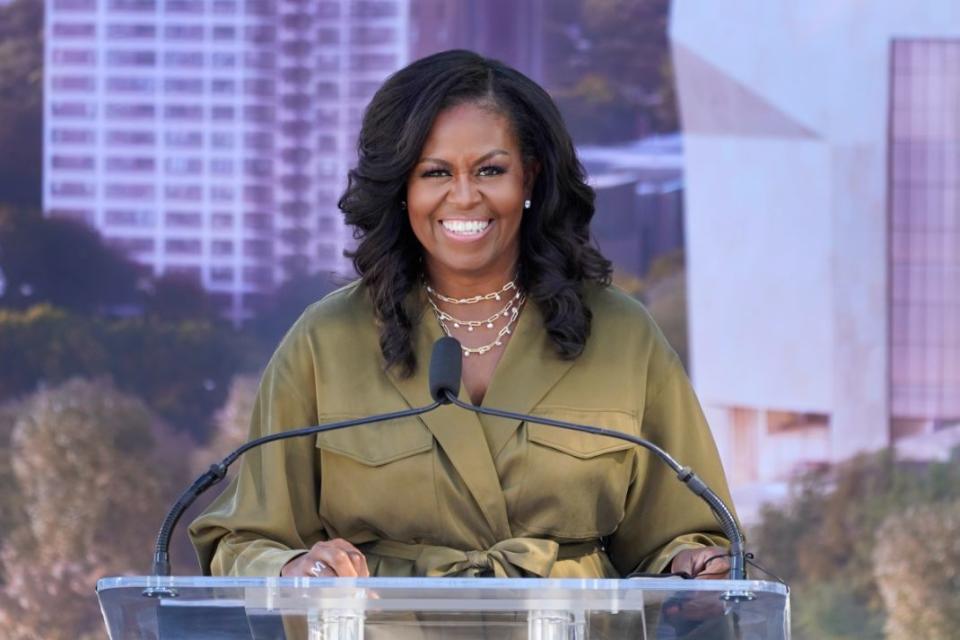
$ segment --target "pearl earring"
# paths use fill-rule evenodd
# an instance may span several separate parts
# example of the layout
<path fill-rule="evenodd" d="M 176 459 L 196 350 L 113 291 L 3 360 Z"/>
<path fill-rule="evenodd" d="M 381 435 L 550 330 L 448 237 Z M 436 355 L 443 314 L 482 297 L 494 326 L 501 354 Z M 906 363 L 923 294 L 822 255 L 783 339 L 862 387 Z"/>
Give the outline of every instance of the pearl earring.
<path fill-rule="evenodd" d="M 531 201 L 528 199 L 524 201 L 524 209 L 525 209 L 529 210 L 531 207 Z"/>
<path fill-rule="evenodd" d="M 400 205 L 402 210 L 406 210 L 407 206 L 407 205 L 406 201 L 401 201 Z"/>

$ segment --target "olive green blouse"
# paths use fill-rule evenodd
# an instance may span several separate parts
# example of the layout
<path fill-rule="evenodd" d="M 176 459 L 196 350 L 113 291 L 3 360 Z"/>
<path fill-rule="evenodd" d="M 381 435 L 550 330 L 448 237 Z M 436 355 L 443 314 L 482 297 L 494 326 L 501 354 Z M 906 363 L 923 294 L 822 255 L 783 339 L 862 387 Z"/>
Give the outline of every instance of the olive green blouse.
<path fill-rule="evenodd" d="M 204 574 L 243 576 L 278 576 L 283 565 L 321 539 L 346 538 L 365 552 L 372 576 L 457 576 L 622 577 L 636 570 L 662 572 L 680 549 L 726 543 L 707 506 L 680 483 L 670 469 L 644 450 L 620 440 L 499 418 L 484 417 L 447 405 L 427 415 L 270 443 L 245 454 L 235 479 L 189 529 Z M 681 364 L 642 305 L 614 288 L 589 287 L 585 298 L 593 313 L 591 335 L 581 356 L 572 361 L 559 358 L 547 338 L 537 306 L 527 303 L 484 397 L 483 405 L 618 430 L 651 439 L 694 470 L 730 505 L 726 482 L 714 442 Z M 364 287 L 355 282 L 308 308 L 284 338 L 264 372 L 252 418 L 250 438 L 285 430 L 430 404 L 427 368 L 433 342 L 442 335 L 439 326 L 426 312 L 415 326 L 413 337 L 418 366 L 412 378 L 384 369 L 371 303 Z"/>

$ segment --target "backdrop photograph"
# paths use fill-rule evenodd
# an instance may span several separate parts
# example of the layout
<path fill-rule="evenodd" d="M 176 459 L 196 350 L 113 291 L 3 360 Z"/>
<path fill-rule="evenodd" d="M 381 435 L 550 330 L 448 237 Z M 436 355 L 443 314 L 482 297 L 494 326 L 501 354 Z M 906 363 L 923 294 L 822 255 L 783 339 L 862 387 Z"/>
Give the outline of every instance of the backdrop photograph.
<path fill-rule="evenodd" d="M 415 362 L 418 336 L 400 296 L 420 287 L 431 330 L 463 339 L 463 396 L 477 404 L 510 397 L 506 378 L 569 398 L 552 417 L 590 416 L 570 409 L 582 395 L 619 409 L 634 338 L 595 303 L 591 330 L 590 293 L 563 298 L 570 282 L 611 284 L 620 306 L 648 319 L 679 384 L 675 419 L 685 421 L 680 451 L 718 477 L 744 530 L 750 578 L 789 584 L 791 637 L 803 640 L 954 638 L 960 631 L 960 155 L 960 4 L 950 0 L 839 2 L 647 0 L 0 0 L 0 639 L 107 638 L 95 588 L 99 578 L 150 574 L 155 536 L 169 507 L 193 479 L 282 415 L 299 417 L 300 389 L 267 395 L 307 358 L 306 310 L 327 295 L 350 299 L 360 275 L 374 294 L 369 349 L 400 371 Z M 237 517 L 262 486 L 238 464 L 187 512 L 171 540 L 172 574 L 193 577 L 231 565 L 212 531 Z M 461 180 L 458 160 L 479 134 L 523 155 L 520 169 L 492 164 L 447 193 L 443 206 L 490 194 L 491 222 L 446 221 L 431 232 L 432 203 L 443 180 Z M 574 381 L 514 359 L 533 313 L 545 315 L 546 335 L 567 360 L 599 361 L 604 331 L 625 345 L 597 368 L 614 382 Z M 724 542 L 667 510 L 652 512 L 664 528 L 689 533 L 641 560 L 605 537 L 603 567 L 698 573 L 706 564 L 678 565 L 676 552 Z M 483 424 L 509 510 L 550 475 L 508 487 L 512 439 Z M 329 363 L 333 397 L 378 392 L 360 357 Z M 489 317 L 463 320 L 474 300 L 457 289 L 466 271 L 492 273 L 505 264 L 506 286 L 480 300 Z M 458 49 L 500 62 L 480 89 L 440 64 L 485 65 L 469 55 L 428 58 Z M 350 487 L 324 503 L 369 526 L 367 497 Z M 485 234 L 497 254 L 476 269 L 456 252 Z M 426 106 L 445 81 L 458 90 L 426 111 L 397 115 L 414 93 Z M 535 227 L 524 221 L 583 201 L 581 216 Z M 336 328 L 337 343 L 315 362 L 362 350 L 353 333 Z M 387 229 L 377 218 L 388 200 L 401 226 Z M 700 426 L 717 451 L 690 446 Z M 264 482 L 270 499 L 299 493 Z M 375 453 L 371 465 L 414 464 Z M 516 437 L 552 441 L 525 425 Z M 602 521 L 603 504 L 588 497 L 588 511 Z M 314 571 L 337 568 L 310 553 Z M 466 516 L 450 528 L 483 529 Z M 603 494 L 611 475 L 591 479 Z M 657 383 L 644 396 L 653 411 Z M 630 531 L 630 509 L 617 522 Z"/>

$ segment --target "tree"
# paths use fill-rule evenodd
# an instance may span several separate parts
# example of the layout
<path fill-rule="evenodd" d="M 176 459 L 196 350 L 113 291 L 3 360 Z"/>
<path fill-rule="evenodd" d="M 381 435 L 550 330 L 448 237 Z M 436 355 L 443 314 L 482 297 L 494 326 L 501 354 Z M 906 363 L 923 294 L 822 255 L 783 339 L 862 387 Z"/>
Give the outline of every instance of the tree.
<path fill-rule="evenodd" d="M 307 275 L 303 274 L 295 276 L 284 283 L 265 299 L 263 303 L 255 310 L 256 315 L 249 325 L 250 330 L 257 340 L 266 350 L 267 358 L 286 332 L 309 305 L 319 300 L 339 286 L 332 274 L 321 272 Z"/>
<path fill-rule="evenodd" d="M 901 513 L 912 505 L 942 503 L 960 500 L 960 466 L 956 462 L 923 464 L 898 462 L 891 450 L 876 454 L 858 456 L 833 468 L 814 471 L 798 479 L 790 502 L 782 506 L 764 508 L 759 524 L 750 531 L 749 538 L 760 562 L 790 583 L 794 594 L 793 632 L 798 640 L 813 638 L 828 640 L 882 638 L 886 614 L 874 568 L 874 549 L 882 543 L 883 524 L 892 514 Z"/>
<path fill-rule="evenodd" d="M 9 450 L 17 490 L 22 498 L 27 521 L 0 541 L 0 621 L 6 638 L 69 638 L 102 637 L 102 623 L 90 588 L 100 576 L 144 572 L 149 568 L 152 537 L 175 489 L 184 483 L 184 464 L 177 452 L 155 446 L 163 439 L 164 427 L 140 401 L 117 391 L 109 382 L 74 379 L 61 386 L 38 392 L 24 401 L 15 422 Z M 163 473 L 145 473 L 150 469 L 161 469 Z"/>
<path fill-rule="evenodd" d="M 0 149 L 5 150 L 0 156 L 0 203 L 39 207 L 41 200 L 43 105 L 43 43 L 42 36 L 44 3 L 39 0 L 15 0 L 7 4 L 0 4 Z"/>
<path fill-rule="evenodd" d="M 547 78 L 548 89 L 557 101 L 575 139 L 580 143 L 607 143 L 633 139 L 652 132 L 673 132 L 678 128 L 672 63 L 667 36 L 669 0 L 559 0 L 552 4 L 546 26 L 546 45 L 554 64 Z"/>
<path fill-rule="evenodd" d="M 878 541 L 873 553 L 874 573 L 887 613 L 886 634 L 887 640 L 908 640 L 919 637 L 931 640 L 945 640 L 955 638 L 960 625 L 960 555 L 960 501 L 912 506 L 903 512 L 891 514 L 878 531 Z"/>
<path fill-rule="evenodd" d="M 147 318 L 113 319 L 81 316 L 46 305 L 20 312 L 0 310 L 0 361 L 14 365 L 0 367 L 0 401 L 34 390 L 38 385 L 57 385 L 74 376 L 110 376 L 121 390 L 134 393 L 145 401 L 151 409 L 177 428 L 202 441 L 207 437 L 210 417 L 223 401 L 231 377 L 239 371 L 253 369 L 257 366 L 250 354 L 256 352 L 247 338 L 222 325 L 208 321 L 170 322 Z"/>
<path fill-rule="evenodd" d="M 110 306 L 135 304 L 140 294 L 137 290 L 138 279 L 143 276 L 143 270 L 118 251 L 106 245 L 97 231 L 79 221 L 43 217 L 38 210 L 11 206 L 0 208 L 0 271 L 3 275 L 4 287 L 0 294 L 0 307 L 23 308 L 46 302 L 68 309 L 87 313 L 106 310 Z"/>

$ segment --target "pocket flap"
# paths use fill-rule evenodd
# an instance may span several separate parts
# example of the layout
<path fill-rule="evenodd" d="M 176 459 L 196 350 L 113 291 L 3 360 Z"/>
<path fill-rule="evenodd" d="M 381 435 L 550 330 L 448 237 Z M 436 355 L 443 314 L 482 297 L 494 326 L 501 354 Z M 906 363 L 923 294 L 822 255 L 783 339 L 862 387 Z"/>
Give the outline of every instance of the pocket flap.
<path fill-rule="evenodd" d="M 418 418 L 402 418 L 379 423 L 345 428 L 316 434 L 316 447 L 346 456 L 368 466 L 379 466 L 409 456 L 428 451 L 433 447 L 433 436 Z M 358 416 L 321 415 L 321 422 L 330 423 L 354 418 Z"/>
<path fill-rule="evenodd" d="M 579 458 L 588 458 L 607 453 L 630 449 L 638 445 L 614 438 L 528 422 L 527 427 L 528 440 L 559 450 Z M 638 434 L 637 422 L 634 416 L 627 412 L 611 410 L 587 410 L 560 408 L 540 408 L 534 411 L 534 415 L 556 420 L 604 428 L 632 435 Z"/>

